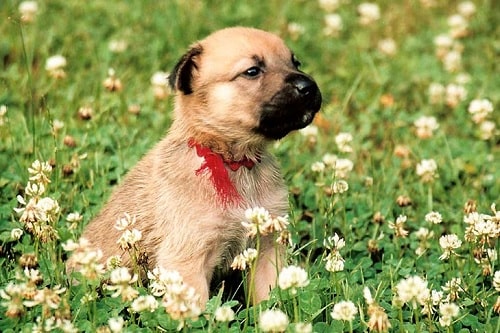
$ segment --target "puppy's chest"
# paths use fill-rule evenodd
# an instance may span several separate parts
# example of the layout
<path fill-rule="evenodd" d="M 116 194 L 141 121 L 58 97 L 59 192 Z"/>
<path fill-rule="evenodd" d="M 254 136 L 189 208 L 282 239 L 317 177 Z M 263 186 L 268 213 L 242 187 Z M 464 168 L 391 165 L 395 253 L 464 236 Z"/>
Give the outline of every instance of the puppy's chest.
<path fill-rule="evenodd" d="M 238 204 L 230 205 L 224 209 L 223 227 L 224 231 L 220 233 L 220 256 L 219 267 L 223 270 L 227 270 L 235 256 L 242 252 L 244 249 L 255 246 L 254 239 L 248 236 L 248 230 L 245 229 L 242 224 L 245 220 L 245 211 L 250 208 L 261 207 L 267 209 L 272 216 L 286 215 L 288 206 L 286 188 L 275 170 L 267 170 L 272 172 L 267 173 L 260 170 L 240 170 L 231 177 L 240 197 Z"/>
<path fill-rule="evenodd" d="M 239 170 L 231 174 L 231 179 L 239 195 L 240 205 L 246 208 L 262 207 L 268 210 L 271 214 L 278 215 L 285 214 L 288 206 L 287 201 L 287 192 L 286 187 L 279 172 L 279 170 L 269 165 L 259 165 L 252 169 L 247 169 Z"/>

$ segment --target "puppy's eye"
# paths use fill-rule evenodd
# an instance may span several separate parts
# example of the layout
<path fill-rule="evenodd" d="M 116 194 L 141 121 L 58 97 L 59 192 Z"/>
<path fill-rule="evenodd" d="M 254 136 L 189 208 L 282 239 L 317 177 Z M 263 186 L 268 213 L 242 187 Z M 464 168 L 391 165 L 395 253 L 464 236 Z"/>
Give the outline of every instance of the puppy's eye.
<path fill-rule="evenodd" d="M 256 66 L 255 66 L 248 68 L 244 73 L 243 71 L 243 75 L 247 77 L 252 78 L 256 77 L 262 73 L 262 69 Z"/>
<path fill-rule="evenodd" d="M 301 65 L 301 62 L 297 59 L 295 55 L 292 55 L 292 62 L 294 66 L 298 69 Z"/>

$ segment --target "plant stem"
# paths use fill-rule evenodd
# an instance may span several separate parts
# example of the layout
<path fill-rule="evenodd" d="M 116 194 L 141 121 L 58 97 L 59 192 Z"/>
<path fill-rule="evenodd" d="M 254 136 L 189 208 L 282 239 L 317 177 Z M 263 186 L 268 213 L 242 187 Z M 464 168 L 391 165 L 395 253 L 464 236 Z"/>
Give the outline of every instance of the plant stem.
<path fill-rule="evenodd" d="M 293 298 L 294 317 L 296 323 L 297 322 L 300 322 L 300 318 L 298 302 L 296 295 Z"/>
<path fill-rule="evenodd" d="M 433 197 L 432 186 L 429 186 L 428 188 L 427 199 L 428 210 L 430 213 L 433 209 Z"/>
<path fill-rule="evenodd" d="M 400 333 L 404 333 L 403 322 L 403 311 L 401 307 L 399 310 L 399 318 L 400 324 L 399 329 Z"/>

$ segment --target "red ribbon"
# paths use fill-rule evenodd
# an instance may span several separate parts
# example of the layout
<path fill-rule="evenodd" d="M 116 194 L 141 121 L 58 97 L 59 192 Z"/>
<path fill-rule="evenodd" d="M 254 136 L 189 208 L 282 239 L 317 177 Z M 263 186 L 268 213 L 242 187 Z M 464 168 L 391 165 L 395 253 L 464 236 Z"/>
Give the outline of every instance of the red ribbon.
<path fill-rule="evenodd" d="M 225 161 L 221 155 L 214 152 L 209 148 L 201 145 L 193 140 L 195 139 L 191 139 L 187 142 L 189 147 L 195 147 L 198 156 L 204 158 L 204 161 L 198 170 L 196 170 L 196 176 L 206 172 L 210 172 L 210 179 L 218 196 L 219 201 L 223 206 L 227 206 L 229 204 L 235 204 L 241 201 L 241 196 L 238 192 L 235 186 L 230 179 L 227 167 L 232 171 L 236 171 L 243 166 L 250 170 L 255 164 L 251 159 L 245 158 L 239 161 Z"/>

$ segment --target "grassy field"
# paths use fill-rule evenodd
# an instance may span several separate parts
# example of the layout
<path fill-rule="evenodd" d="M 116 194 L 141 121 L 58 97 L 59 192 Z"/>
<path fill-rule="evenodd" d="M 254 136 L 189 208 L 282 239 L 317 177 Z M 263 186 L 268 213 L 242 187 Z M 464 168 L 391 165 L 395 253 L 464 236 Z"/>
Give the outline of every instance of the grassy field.
<path fill-rule="evenodd" d="M 368 5 L 356 0 L 238 1 L 151 0 L 109 1 L 48 0 L 35 3 L 1 0 L 0 9 L 0 332 L 161 332 L 181 330 L 188 332 L 500 332 L 500 291 L 500 207 L 494 208 L 500 197 L 500 176 L 498 107 L 500 99 L 500 6 L 494 1 L 384 0 Z M 316 78 L 324 97 L 322 109 L 311 126 L 286 137 L 272 147 L 280 163 L 290 191 L 288 264 L 268 302 L 253 307 L 216 289 L 202 314 L 196 306 L 188 288 L 170 271 L 150 275 L 149 287 L 118 268 L 105 268 L 96 263 L 99 254 L 76 242 L 84 227 L 101 208 L 114 187 L 149 148 L 164 135 L 170 123 L 173 98 L 162 79 L 192 42 L 219 28 L 235 25 L 255 26 L 282 35 L 303 64 L 302 69 Z M 86 256 L 87 269 L 68 278 L 63 265 L 72 249 Z M 252 269 L 252 263 L 242 274 L 246 279 Z"/>

